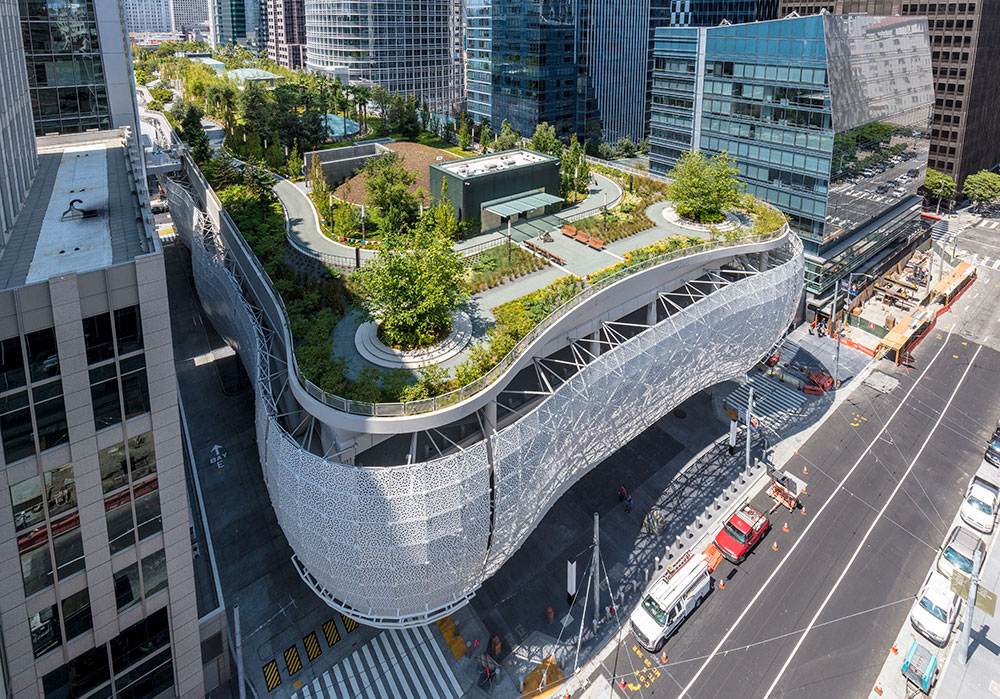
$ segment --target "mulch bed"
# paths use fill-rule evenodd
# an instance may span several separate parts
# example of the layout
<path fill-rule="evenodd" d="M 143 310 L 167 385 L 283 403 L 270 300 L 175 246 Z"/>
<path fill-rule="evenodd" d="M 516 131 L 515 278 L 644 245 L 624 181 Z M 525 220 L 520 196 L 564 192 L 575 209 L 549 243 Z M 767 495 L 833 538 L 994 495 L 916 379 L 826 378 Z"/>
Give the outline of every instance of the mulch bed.
<path fill-rule="evenodd" d="M 458 159 L 454 154 L 445 151 L 415 143 L 403 142 L 385 144 L 389 148 L 400 153 L 406 166 L 417 175 L 416 181 L 409 191 L 414 192 L 419 188 L 429 192 L 430 185 L 429 178 L 429 164 Z M 364 175 L 359 173 L 337 188 L 334 193 L 335 197 L 359 205 L 365 203 L 366 193 Z"/>

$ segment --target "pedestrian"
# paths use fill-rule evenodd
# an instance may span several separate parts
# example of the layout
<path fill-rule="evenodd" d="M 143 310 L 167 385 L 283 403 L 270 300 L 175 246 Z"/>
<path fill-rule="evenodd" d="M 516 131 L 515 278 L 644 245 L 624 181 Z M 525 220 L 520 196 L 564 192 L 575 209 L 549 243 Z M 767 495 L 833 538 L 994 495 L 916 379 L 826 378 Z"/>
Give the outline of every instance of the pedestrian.
<path fill-rule="evenodd" d="M 619 493 L 619 502 L 620 502 L 624 501 L 627 495 L 626 487 L 623 484 L 620 488 Z"/>
<path fill-rule="evenodd" d="M 633 503 L 632 497 L 631 495 L 627 495 L 625 499 L 625 510 L 627 513 L 631 511 L 632 507 L 632 501 Z"/>

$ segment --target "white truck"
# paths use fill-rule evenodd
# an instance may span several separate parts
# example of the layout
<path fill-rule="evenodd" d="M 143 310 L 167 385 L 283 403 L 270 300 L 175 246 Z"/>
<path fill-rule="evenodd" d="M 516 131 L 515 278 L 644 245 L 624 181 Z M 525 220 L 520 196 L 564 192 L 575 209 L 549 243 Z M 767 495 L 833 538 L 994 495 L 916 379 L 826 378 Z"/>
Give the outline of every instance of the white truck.
<path fill-rule="evenodd" d="M 963 521 L 975 529 L 987 534 L 992 532 L 997 516 L 998 505 L 1000 505 L 1000 475 L 997 468 L 985 462 L 980 466 L 975 475 L 971 479 L 960 509 L 960 515 Z"/>
<path fill-rule="evenodd" d="M 630 615 L 630 628 L 638 643 L 650 652 L 658 652 L 669 637 L 692 611 L 697 608 L 712 589 L 709 559 L 703 554 L 694 554 L 689 551 L 648 587 L 640 603 Z"/>

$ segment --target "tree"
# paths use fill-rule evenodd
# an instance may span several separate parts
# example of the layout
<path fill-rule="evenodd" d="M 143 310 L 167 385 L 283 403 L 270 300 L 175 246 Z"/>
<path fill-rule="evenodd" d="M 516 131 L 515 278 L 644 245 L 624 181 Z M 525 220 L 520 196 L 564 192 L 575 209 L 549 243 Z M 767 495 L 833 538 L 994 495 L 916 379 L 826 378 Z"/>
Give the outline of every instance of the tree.
<path fill-rule="evenodd" d="M 286 163 L 284 155 L 280 144 L 280 140 L 277 133 L 274 133 L 270 139 L 264 153 L 264 160 L 269 168 L 276 171 L 281 169 Z"/>
<path fill-rule="evenodd" d="M 396 233 L 416 219 L 417 199 L 409 190 L 416 182 L 416 175 L 405 167 L 399 154 L 394 151 L 389 151 L 376 158 L 371 158 L 365 163 L 364 172 L 367 205 L 372 208 L 380 219 L 379 223 L 380 231 L 389 228 L 391 233 Z"/>
<path fill-rule="evenodd" d="M 337 206 L 335 210 L 332 214 L 332 226 L 334 234 L 343 238 L 353 238 L 357 232 L 359 227 L 359 215 L 354 205 L 348 202 L 344 202 Z"/>
<path fill-rule="evenodd" d="M 597 148 L 597 156 L 602 159 L 607 160 L 614 160 L 615 154 L 613 147 L 605 141 L 601 141 Z"/>
<path fill-rule="evenodd" d="M 369 317 L 380 321 L 380 334 L 384 341 L 397 347 L 410 348 L 427 346 L 443 338 L 451 328 L 451 314 L 460 307 L 467 297 L 463 280 L 465 266 L 450 240 L 436 231 L 419 227 L 413 247 L 406 247 L 407 241 L 396 235 L 389 234 L 386 247 L 380 248 L 375 258 L 353 273 L 362 303 Z"/>
<path fill-rule="evenodd" d="M 239 96 L 239 115 L 247 132 L 257 134 L 267 134 L 273 130 L 273 110 L 274 106 L 273 99 L 268 91 L 255 82 L 249 81 Z"/>
<path fill-rule="evenodd" d="M 510 123 L 505 118 L 501 125 L 501 131 L 495 142 L 495 150 L 500 151 L 510 150 L 516 147 L 518 140 Z"/>
<path fill-rule="evenodd" d="M 946 174 L 931 168 L 927 168 L 925 177 L 924 188 L 931 196 L 937 197 L 937 202 L 936 213 L 940 210 L 940 206 L 943 199 L 952 197 L 956 190 L 956 185 L 953 179 Z"/>
<path fill-rule="evenodd" d="M 1000 201 L 1000 175 L 984 170 L 966 177 L 962 192 L 976 204 L 977 210 L 981 210 L 982 204 Z"/>
<path fill-rule="evenodd" d="M 630 158 L 635 156 L 637 152 L 637 145 L 627 137 L 623 136 L 618 139 L 613 150 L 615 157 L 620 158 Z"/>
<path fill-rule="evenodd" d="M 319 158 L 315 154 L 311 159 L 310 168 L 307 177 L 309 185 L 317 204 L 325 204 L 329 186 Z"/>
<path fill-rule="evenodd" d="M 402 104 L 400 111 L 400 117 L 398 123 L 398 127 L 401 134 L 406 140 L 414 140 L 420 135 L 421 129 L 416 100 L 413 95 L 409 95 L 405 100 L 400 99 Z"/>
<path fill-rule="evenodd" d="M 392 104 L 392 98 L 387 89 L 380 85 L 376 85 L 372 88 L 370 97 L 373 104 L 377 107 L 380 120 L 378 131 L 379 135 L 384 135 L 388 133 L 390 129 L 390 108 Z"/>
<path fill-rule="evenodd" d="M 575 191 L 588 191 L 589 169 L 586 162 L 584 150 L 579 144 L 576 134 L 572 134 L 569 148 L 562 154 L 560 167 L 561 193 L 563 197 L 568 199 L 571 193 L 575 195 Z"/>
<path fill-rule="evenodd" d="M 287 167 L 290 178 L 295 178 L 302 175 L 303 165 L 303 160 L 298 149 L 298 142 L 297 139 L 294 143 L 287 162 Z"/>
<path fill-rule="evenodd" d="M 463 150 L 468 150 L 471 144 L 472 140 L 470 136 L 468 124 L 463 120 L 459 129 L 458 136 L 458 146 Z"/>
<path fill-rule="evenodd" d="M 536 130 L 529 143 L 528 147 L 532 150 L 557 157 L 561 156 L 563 149 L 563 145 L 558 139 L 555 132 L 555 128 L 546 122 L 541 122 L 536 126 Z"/>
<path fill-rule="evenodd" d="M 738 171 L 734 161 L 725 153 L 708 158 L 699 149 L 683 154 L 670 174 L 674 182 L 670 185 L 670 197 L 677 212 L 682 216 L 700 223 L 715 223 L 724 220 L 724 211 L 739 202 L 743 187 L 738 177 Z"/>
<path fill-rule="evenodd" d="M 491 129 L 489 118 L 484 118 L 480 125 L 479 143 L 484 153 L 492 145 L 493 135 Z"/>

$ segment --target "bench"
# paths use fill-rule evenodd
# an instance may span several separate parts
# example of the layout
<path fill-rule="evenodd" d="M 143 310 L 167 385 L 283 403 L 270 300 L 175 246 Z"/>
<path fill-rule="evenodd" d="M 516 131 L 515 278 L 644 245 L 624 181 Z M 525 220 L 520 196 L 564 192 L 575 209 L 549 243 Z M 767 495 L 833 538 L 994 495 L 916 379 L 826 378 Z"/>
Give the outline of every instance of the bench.
<path fill-rule="evenodd" d="M 544 248 L 536 244 L 525 240 L 524 245 L 542 256 L 560 264 L 565 265 L 565 260 L 559 256 Z"/>
<path fill-rule="evenodd" d="M 576 233 L 576 229 L 572 226 L 565 224 L 562 228 L 562 233 L 567 236 L 571 238 L 575 238 Z"/>
<path fill-rule="evenodd" d="M 587 242 L 588 245 L 598 251 L 602 250 L 605 241 L 595 237 L 591 237 Z"/>
<path fill-rule="evenodd" d="M 590 235 L 583 231 L 577 231 L 575 237 L 576 240 L 583 243 L 587 243 L 590 239 Z"/>

